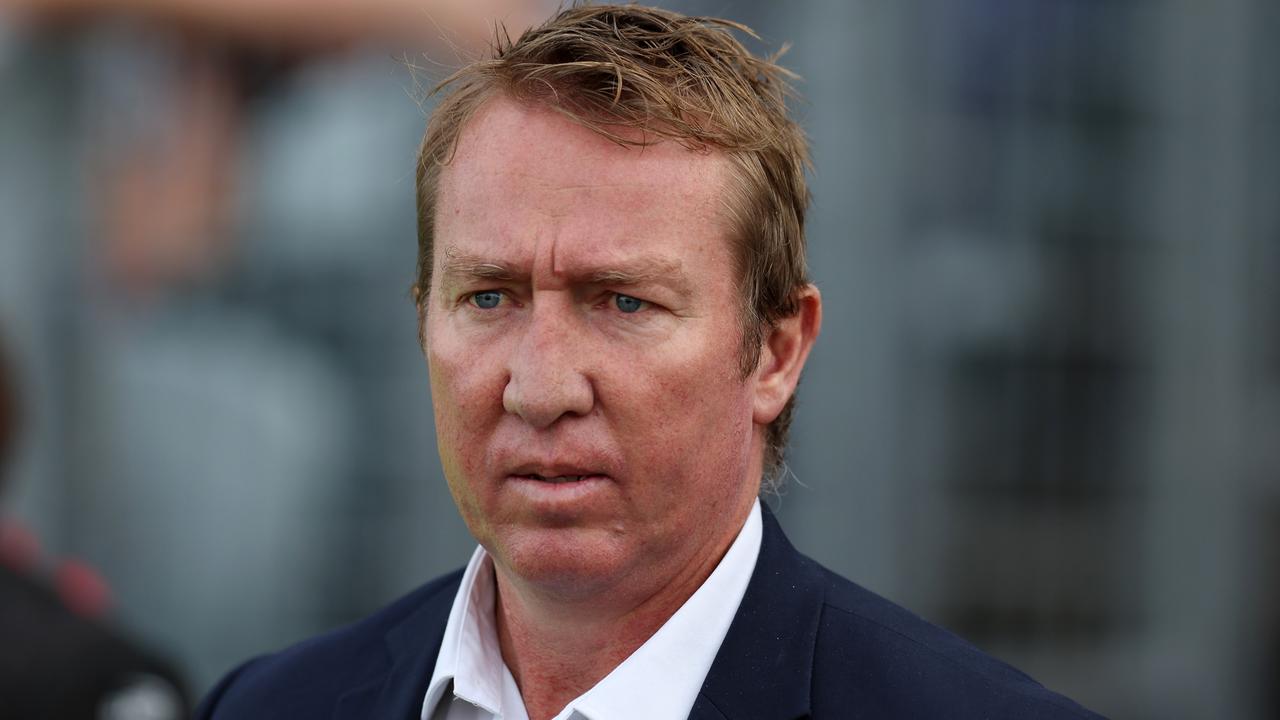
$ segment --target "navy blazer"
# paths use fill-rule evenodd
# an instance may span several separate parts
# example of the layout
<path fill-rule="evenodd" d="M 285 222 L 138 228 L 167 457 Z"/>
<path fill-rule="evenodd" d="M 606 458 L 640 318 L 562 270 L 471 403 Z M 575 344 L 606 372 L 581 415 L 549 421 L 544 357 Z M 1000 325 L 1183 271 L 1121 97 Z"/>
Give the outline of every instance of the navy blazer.
<path fill-rule="evenodd" d="M 793 548 L 770 511 L 764 511 L 761 553 L 741 604 L 692 709 L 691 720 L 828 718 L 1075 719 L 1099 717 L 955 636 L 822 567 Z M 240 720 L 309 718 L 417 720 L 462 573 L 457 571 L 432 581 L 366 619 L 276 653 L 251 660 L 228 674 L 205 698 L 197 712 L 197 719 Z"/>

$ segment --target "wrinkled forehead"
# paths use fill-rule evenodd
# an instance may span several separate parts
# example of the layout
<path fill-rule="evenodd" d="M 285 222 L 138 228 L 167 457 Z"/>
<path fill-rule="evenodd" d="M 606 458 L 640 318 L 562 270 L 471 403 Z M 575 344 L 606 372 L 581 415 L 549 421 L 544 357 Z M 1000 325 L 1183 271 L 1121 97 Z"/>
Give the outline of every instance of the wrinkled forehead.
<path fill-rule="evenodd" d="M 469 182 L 507 176 L 513 185 L 540 186 L 585 190 L 593 186 L 643 186 L 658 180 L 688 177 L 707 187 L 722 188 L 730 167 L 726 154 L 717 150 L 693 150 L 676 142 L 629 127 L 600 126 L 605 130 L 629 141 L 621 144 L 549 105 L 536 101 L 521 101 L 499 94 L 486 100 L 461 129 L 452 161 L 441 171 L 441 193 L 466 189 Z"/>
<path fill-rule="evenodd" d="M 668 139 L 644 145 L 622 145 L 546 106 L 497 97 L 486 102 L 461 131 L 452 161 L 441 170 L 435 209 L 437 231 L 493 224 L 498 221 L 540 223 L 547 221 L 592 223 L 575 230 L 613 237 L 638 233 L 641 229 L 662 227 L 677 233 L 682 226 L 713 226 L 727 233 L 726 190 L 733 166 L 724 152 L 692 150 Z M 638 136 L 640 131 L 622 129 Z"/>

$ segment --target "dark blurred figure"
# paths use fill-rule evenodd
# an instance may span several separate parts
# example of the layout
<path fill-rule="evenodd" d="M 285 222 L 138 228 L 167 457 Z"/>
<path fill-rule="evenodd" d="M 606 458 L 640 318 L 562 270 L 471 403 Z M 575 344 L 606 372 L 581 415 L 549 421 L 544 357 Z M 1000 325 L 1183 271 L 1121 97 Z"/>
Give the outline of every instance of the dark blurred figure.
<path fill-rule="evenodd" d="M 61 562 L 50 579 L 40 576 L 39 548 L 32 534 L 0 515 L 0 720 L 66 719 L 133 720 L 171 720 L 189 715 L 188 696 L 176 672 L 167 663 L 139 648 L 109 628 L 103 619 L 110 598 L 105 584 L 87 565 L 74 561 Z M 2 490 L 22 420 L 16 382 L 5 348 L 0 343 L 0 490 Z"/>

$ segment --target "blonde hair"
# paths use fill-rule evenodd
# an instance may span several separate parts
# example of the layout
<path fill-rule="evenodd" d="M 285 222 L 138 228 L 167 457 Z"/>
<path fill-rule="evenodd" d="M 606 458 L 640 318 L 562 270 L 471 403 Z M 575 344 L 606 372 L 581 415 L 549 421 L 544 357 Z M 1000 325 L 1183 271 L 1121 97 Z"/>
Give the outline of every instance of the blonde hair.
<path fill-rule="evenodd" d="M 429 122 L 419 153 L 417 170 L 418 254 L 414 291 L 421 308 L 431 283 L 436 199 L 441 169 L 451 161 L 463 127 L 487 100 L 497 95 L 546 106 L 622 145 L 642 145 L 668 139 L 698 151 L 724 151 L 736 171 L 724 202 L 733 226 L 732 239 L 743 300 L 743 343 L 739 361 L 744 379 L 756 368 L 768 329 L 780 319 L 795 315 L 797 295 L 808 284 L 803 221 L 810 199 L 804 174 L 809 165 L 808 143 L 801 128 L 786 114 L 792 74 L 775 63 L 777 57 L 756 57 L 733 35 L 734 30 L 756 37 L 748 27 L 727 20 L 686 16 L 666 10 L 632 5 L 581 5 L 568 8 L 514 40 L 500 34 L 492 56 L 469 64 L 443 81 L 432 91 L 443 95 Z M 793 398 L 766 430 L 765 482 L 770 485 L 780 468 L 793 408 Z"/>

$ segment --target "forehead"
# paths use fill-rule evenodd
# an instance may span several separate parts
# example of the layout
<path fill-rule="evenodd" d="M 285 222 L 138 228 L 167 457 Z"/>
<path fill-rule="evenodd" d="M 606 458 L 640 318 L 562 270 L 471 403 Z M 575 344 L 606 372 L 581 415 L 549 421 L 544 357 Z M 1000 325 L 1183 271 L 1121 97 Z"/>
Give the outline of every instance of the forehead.
<path fill-rule="evenodd" d="M 436 208 L 437 258 L 444 244 L 482 240 L 490 246 L 528 245 L 531 236 L 573 242 L 579 251 L 607 254 L 647 248 L 656 252 L 676 249 L 680 242 L 697 247 L 713 241 L 725 246 L 728 227 L 724 195 L 732 165 L 721 151 L 694 151 L 667 140 L 643 146 L 621 145 L 545 106 L 523 103 L 500 96 L 487 101 L 461 131 L 453 160 L 441 172 Z M 638 138 L 638 130 L 621 129 L 618 134 L 631 133 Z"/>

